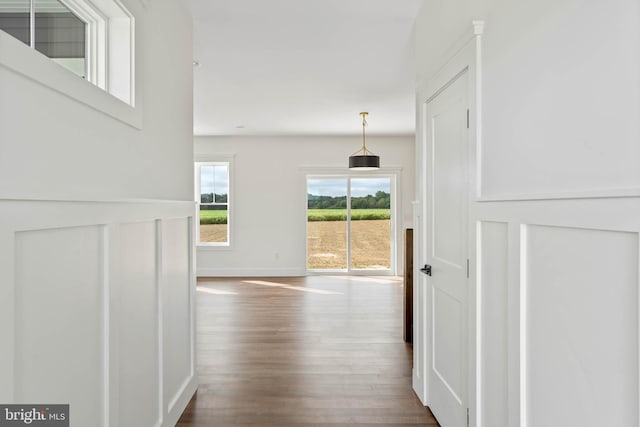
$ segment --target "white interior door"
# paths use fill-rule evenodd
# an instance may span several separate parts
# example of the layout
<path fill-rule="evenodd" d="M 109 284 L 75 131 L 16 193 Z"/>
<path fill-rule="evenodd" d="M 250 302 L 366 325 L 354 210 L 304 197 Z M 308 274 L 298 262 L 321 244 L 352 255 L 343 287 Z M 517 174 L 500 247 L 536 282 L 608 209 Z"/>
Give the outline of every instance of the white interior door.
<path fill-rule="evenodd" d="M 468 244 L 467 234 L 468 170 L 467 136 L 468 132 L 467 74 L 465 71 L 427 103 L 425 119 L 427 159 L 426 190 L 426 262 L 432 266 L 432 275 L 426 280 L 427 306 L 427 398 L 429 407 L 443 427 L 461 427 L 467 425 L 467 310 Z"/>

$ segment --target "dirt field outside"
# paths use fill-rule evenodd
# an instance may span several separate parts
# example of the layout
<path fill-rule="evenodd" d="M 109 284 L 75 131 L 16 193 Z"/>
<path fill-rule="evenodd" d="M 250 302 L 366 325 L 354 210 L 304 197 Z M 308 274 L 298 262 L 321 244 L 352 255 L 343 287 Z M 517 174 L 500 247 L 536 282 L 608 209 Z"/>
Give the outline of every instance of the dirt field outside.
<path fill-rule="evenodd" d="M 200 242 L 206 243 L 207 242 L 220 242 L 227 243 L 227 224 L 200 224 Z"/>
<path fill-rule="evenodd" d="M 360 220 L 351 222 L 351 246 L 352 268 L 390 269 L 390 220 Z M 346 269 L 346 221 L 316 221 L 307 223 L 308 231 L 308 269 Z"/>
<path fill-rule="evenodd" d="M 360 220 L 351 222 L 351 244 L 352 268 L 385 269 L 390 269 L 390 220 Z M 346 221 L 315 221 L 307 223 L 308 231 L 308 269 L 347 269 L 346 252 Z M 227 242 L 227 224 L 200 224 L 200 242 Z"/>

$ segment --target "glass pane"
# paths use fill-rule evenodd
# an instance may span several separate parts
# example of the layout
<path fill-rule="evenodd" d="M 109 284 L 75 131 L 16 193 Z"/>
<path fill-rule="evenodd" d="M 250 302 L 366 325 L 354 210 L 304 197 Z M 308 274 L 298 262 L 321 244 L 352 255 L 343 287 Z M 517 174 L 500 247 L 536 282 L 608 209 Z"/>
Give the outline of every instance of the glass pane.
<path fill-rule="evenodd" d="M 201 203 L 228 203 L 229 178 L 228 171 L 228 165 L 202 165 L 200 168 L 200 193 Z"/>
<path fill-rule="evenodd" d="M 347 212 L 346 206 L 347 182 L 346 178 L 319 178 L 317 179 L 308 179 L 307 183 L 308 223 L 307 230 L 308 252 L 308 269 L 347 269 L 347 224 L 346 220 Z"/>
<path fill-rule="evenodd" d="M 0 29 L 11 35 L 29 46 L 30 43 L 30 32 L 29 28 L 30 20 L 29 14 L 30 10 L 30 0 L 13 0 L 9 2 L 0 1 Z"/>
<path fill-rule="evenodd" d="M 86 23 L 79 18 L 60 2 L 56 0 L 35 0 L 35 49 L 62 65 L 81 77 L 86 78 Z"/>
<path fill-rule="evenodd" d="M 201 203 L 214 203 L 214 172 L 213 174 L 214 169 L 213 166 L 204 166 L 204 165 L 200 167 L 200 198 Z"/>
<path fill-rule="evenodd" d="M 390 218 L 391 178 L 352 178 L 351 186 L 351 269 L 391 269 L 391 223 Z"/>
<path fill-rule="evenodd" d="M 214 176 L 215 198 L 215 203 L 227 203 L 229 186 L 228 169 L 228 165 L 215 165 L 214 168 Z"/>
<path fill-rule="evenodd" d="M 228 215 L 227 206 L 200 205 L 200 243 L 228 243 Z"/>

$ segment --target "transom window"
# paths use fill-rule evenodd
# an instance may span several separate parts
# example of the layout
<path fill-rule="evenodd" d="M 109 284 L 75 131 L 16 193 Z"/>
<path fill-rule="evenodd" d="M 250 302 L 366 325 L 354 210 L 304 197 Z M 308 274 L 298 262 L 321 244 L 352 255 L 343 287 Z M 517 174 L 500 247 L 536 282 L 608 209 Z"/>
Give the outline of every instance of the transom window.
<path fill-rule="evenodd" d="M 128 104 L 134 105 L 133 86 L 133 16 L 116 0 L 0 0 L 0 29 L 74 73 L 108 92 Z"/>
<path fill-rule="evenodd" d="M 58 0 L 25 0 L 0 3 L 0 28 L 14 37 L 62 65 L 81 77 L 86 78 L 87 72 L 86 56 L 87 24 L 66 6 Z"/>

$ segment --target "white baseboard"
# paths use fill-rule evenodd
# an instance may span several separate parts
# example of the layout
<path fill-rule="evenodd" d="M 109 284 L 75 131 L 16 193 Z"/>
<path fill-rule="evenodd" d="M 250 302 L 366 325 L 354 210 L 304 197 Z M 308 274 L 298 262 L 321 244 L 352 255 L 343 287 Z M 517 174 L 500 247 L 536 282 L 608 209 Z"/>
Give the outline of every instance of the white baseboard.
<path fill-rule="evenodd" d="M 196 268 L 196 276 L 199 277 L 276 277 L 306 276 L 308 272 L 303 268 L 297 268 L 293 267 L 291 268 Z"/>
<path fill-rule="evenodd" d="M 303 268 L 292 268 L 196 268 L 196 277 L 279 277 L 302 276 L 306 276 L 306 270 Z"/>
<path fill-rule="evenodd" d="M 416 374 L 414 369 L 412 369 L 412 386 L 415 393 L 423 405 L 427 406 L 426 399 L 426 397 L 424 393 L 424 386 L 423 382 Z"/>
<path fill-rule="evenodd" d="M 197 390 L 198 386 L 197 379 L 195 375 L 193 375 L 188 382 L 184 388 L 179 398 L 178 398 L 168 414 L 162 425 L 164 427 L 175 426 L 192 398 L 195 394 Z"/>

